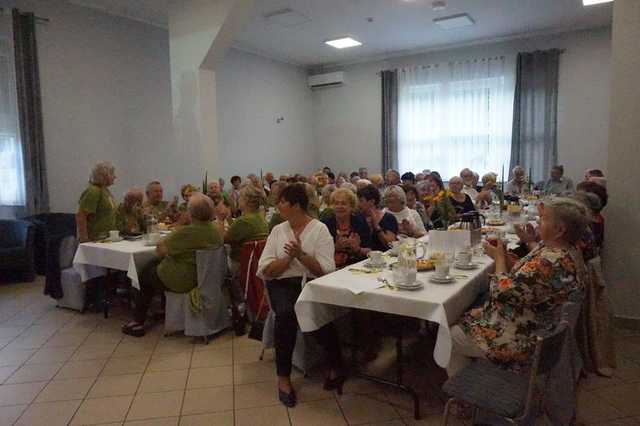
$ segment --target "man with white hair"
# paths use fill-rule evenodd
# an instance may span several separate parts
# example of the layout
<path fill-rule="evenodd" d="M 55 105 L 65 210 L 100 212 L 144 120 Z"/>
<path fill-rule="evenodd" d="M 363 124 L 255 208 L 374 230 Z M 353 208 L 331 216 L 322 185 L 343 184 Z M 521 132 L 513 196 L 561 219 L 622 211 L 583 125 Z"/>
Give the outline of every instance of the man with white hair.
<path fill-rule="evenodd" d="M 152 215 L 159 221 L 163 221 L 170 217 L 171 213 L 170 208 L 171 207 L 168 202 L 163 200 L 163 187 L 159 181 L 153 181 L 148 183 L 146 189 L 146 200 L 143 204 L 143 211 L 145 215 Z M 177 209 L 177 199 L 173 201 Z"/>
<path fill-rule="evenodd" d="M 158 243 L 156 250 L 157 258 L 150 262 L 142 271 L 140 278 L 140 291 L 136 299 L 135 307 L 134 320 L 122 326 L 123 333 L 137 337 L 145 335 L 145 322 L 149 306 L 153 297 L 156 292 L 167 291 L 178 293 L 190 293 L 197 285 L 196 251 L 216 248 L 221 246 L 223 242 L 222 238 L 218 230 L 211 221 L 213 214 L 213 203 L 210 198 L 200 193 L 192 193 L 188 203 L 188 212 L 191 218 L 191 223 L 180 228 Z"/>
<path fill-rule="evenodd" d="M 527 179 L 526 174 L 524 167 L 518 165 L 513 168 L 512 173 L 513 178 L 507 183 L 505 190 L 506 195 L 522 195 L 526 188 Z"/>
<path fill-rule="evenodd" d="M 475 187 L 475 183 L 476 183 L 475 179 L 474 172 L 468 168 L 463 168 L 460 173 L 460 177 L 463 182 L 463 187 L 462 192 L 468 195 L 474 203 L 478 195 L 478 192 Z"/>

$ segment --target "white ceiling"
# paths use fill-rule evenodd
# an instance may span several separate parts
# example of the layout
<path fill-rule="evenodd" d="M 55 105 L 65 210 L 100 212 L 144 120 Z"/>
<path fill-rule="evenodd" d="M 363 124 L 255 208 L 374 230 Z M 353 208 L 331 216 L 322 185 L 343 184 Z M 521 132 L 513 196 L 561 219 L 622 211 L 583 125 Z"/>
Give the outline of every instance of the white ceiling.
<path fill-rule="evenodd" d="M 356 62 L 374 58 L 467 43 L 475 41 L 515 37 L 525 34 L 556 32 L 611 25 L 612 16 L 612 3 L 584 8 L 581 0 L 448 0 L 445 11 L 433 12 L 431 5 L 433 0 L 256 0 L 255 7 L 243 30 L 236 37 L 234 45 L 239 48 L 277 59 L 305 66 L 327 65 Z M 167 0 L 67 0 L 71 2 L 164 27 L 167 26 Z M 446 31 L 439 28 L 432 22 L 433 18 L 451 15 L 466 12 L 477 22 L 475 26 Z M 289 7 L 311 19 L 289 28 L 265 19 L 264 15 Z M 325 40 L 349 34 L 365 44 L 361 47 L 337 50 L 324 44 Z M 373 22 L 368 22 L 367 18 L 373 18 Z"/>

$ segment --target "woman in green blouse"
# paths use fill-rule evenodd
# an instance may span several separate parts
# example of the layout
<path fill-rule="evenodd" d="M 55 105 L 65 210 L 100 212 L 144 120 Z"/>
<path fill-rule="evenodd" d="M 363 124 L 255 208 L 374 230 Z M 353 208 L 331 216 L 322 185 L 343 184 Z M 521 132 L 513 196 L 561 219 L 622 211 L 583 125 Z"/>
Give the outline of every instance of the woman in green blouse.
<path fill-rule="evenodd" d="M 235 220 L 226 232 L 222 229 L 221 230 L 224 234 L 224 242 L 231 245 L 231 268 L 236 270 L 240 260 L 240 254 L 242 246 L 245 242 L 261 239 L 265 239 L 268 235 L 269 231 L 268 225 L 259 209 L 264 200 L 263 193 L 258 189 L 253 186 L 245 186 L 240 192 L 239 205 L 242 215 Z"/>
<path fill-rule="evenodd" d="M 99 162 L 94 167 L 92 171 L 88 187 L 82 194 L 79 201 L 79 207 L 76 217 L 79 242 L 94 241 L 106 237 L 110 230 L 116 230 L 116 204 L 112 195 L 108 188 L 114 184 L 116 177 L 114 166 L 109 162 Z"/>

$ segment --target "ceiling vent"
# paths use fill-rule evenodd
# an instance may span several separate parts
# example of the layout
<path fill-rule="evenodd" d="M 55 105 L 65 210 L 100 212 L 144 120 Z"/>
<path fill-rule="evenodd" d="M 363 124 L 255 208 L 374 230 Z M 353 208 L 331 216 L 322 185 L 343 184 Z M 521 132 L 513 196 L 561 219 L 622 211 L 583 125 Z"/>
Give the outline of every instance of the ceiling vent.
<path fill-rule="evenodd" d="M 279 10 L 268 13 L 263 16 L 265 20 L 268 24 L 274 24 L 279 25 L 283 27 L 288 28 L 294 27 L 311 21 L 311 19 L 303 14 L 295 11 L 290 8 L 285 8 Z"/>

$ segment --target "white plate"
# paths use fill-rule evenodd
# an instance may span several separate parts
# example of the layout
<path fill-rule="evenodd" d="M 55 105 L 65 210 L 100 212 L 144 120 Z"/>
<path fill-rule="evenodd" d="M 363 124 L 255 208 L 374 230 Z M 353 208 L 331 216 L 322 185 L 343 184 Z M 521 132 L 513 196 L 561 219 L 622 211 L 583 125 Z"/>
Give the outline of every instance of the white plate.
<path fill-rule="evenodd" d="M 450 283 L 455 281 L 455 278 L 451 276 L 443 277 L 438 277 L 434 275 L 429 278 L 430 281 L 435 283 L 442 284 Z"/>
<path fill-rule="evenodd" d="M 112 243 L 123 241 L 124 238 L 120 237 L 116 239 L 113 239 L 109 238 L 108 241 L 110 242 L 114 242 Z"/>
<path fill-rule="evenodd" d="M 401 284 L 395 284 L 391 283 L 390 285 L 393 287 L 403 290 L 407 290 L 411 291 L 416 290 L 423 288 L 424 284 L 420 281 L 416 281 L 415 283 L 411 285 Z"/>
<path fill-rule="evenodd" d="M 454 263 L 454 267 L 457 269 L 466 270 L 471 270 L 476 269 L 479 265 L 476 263 L 462 264 Z"/>

